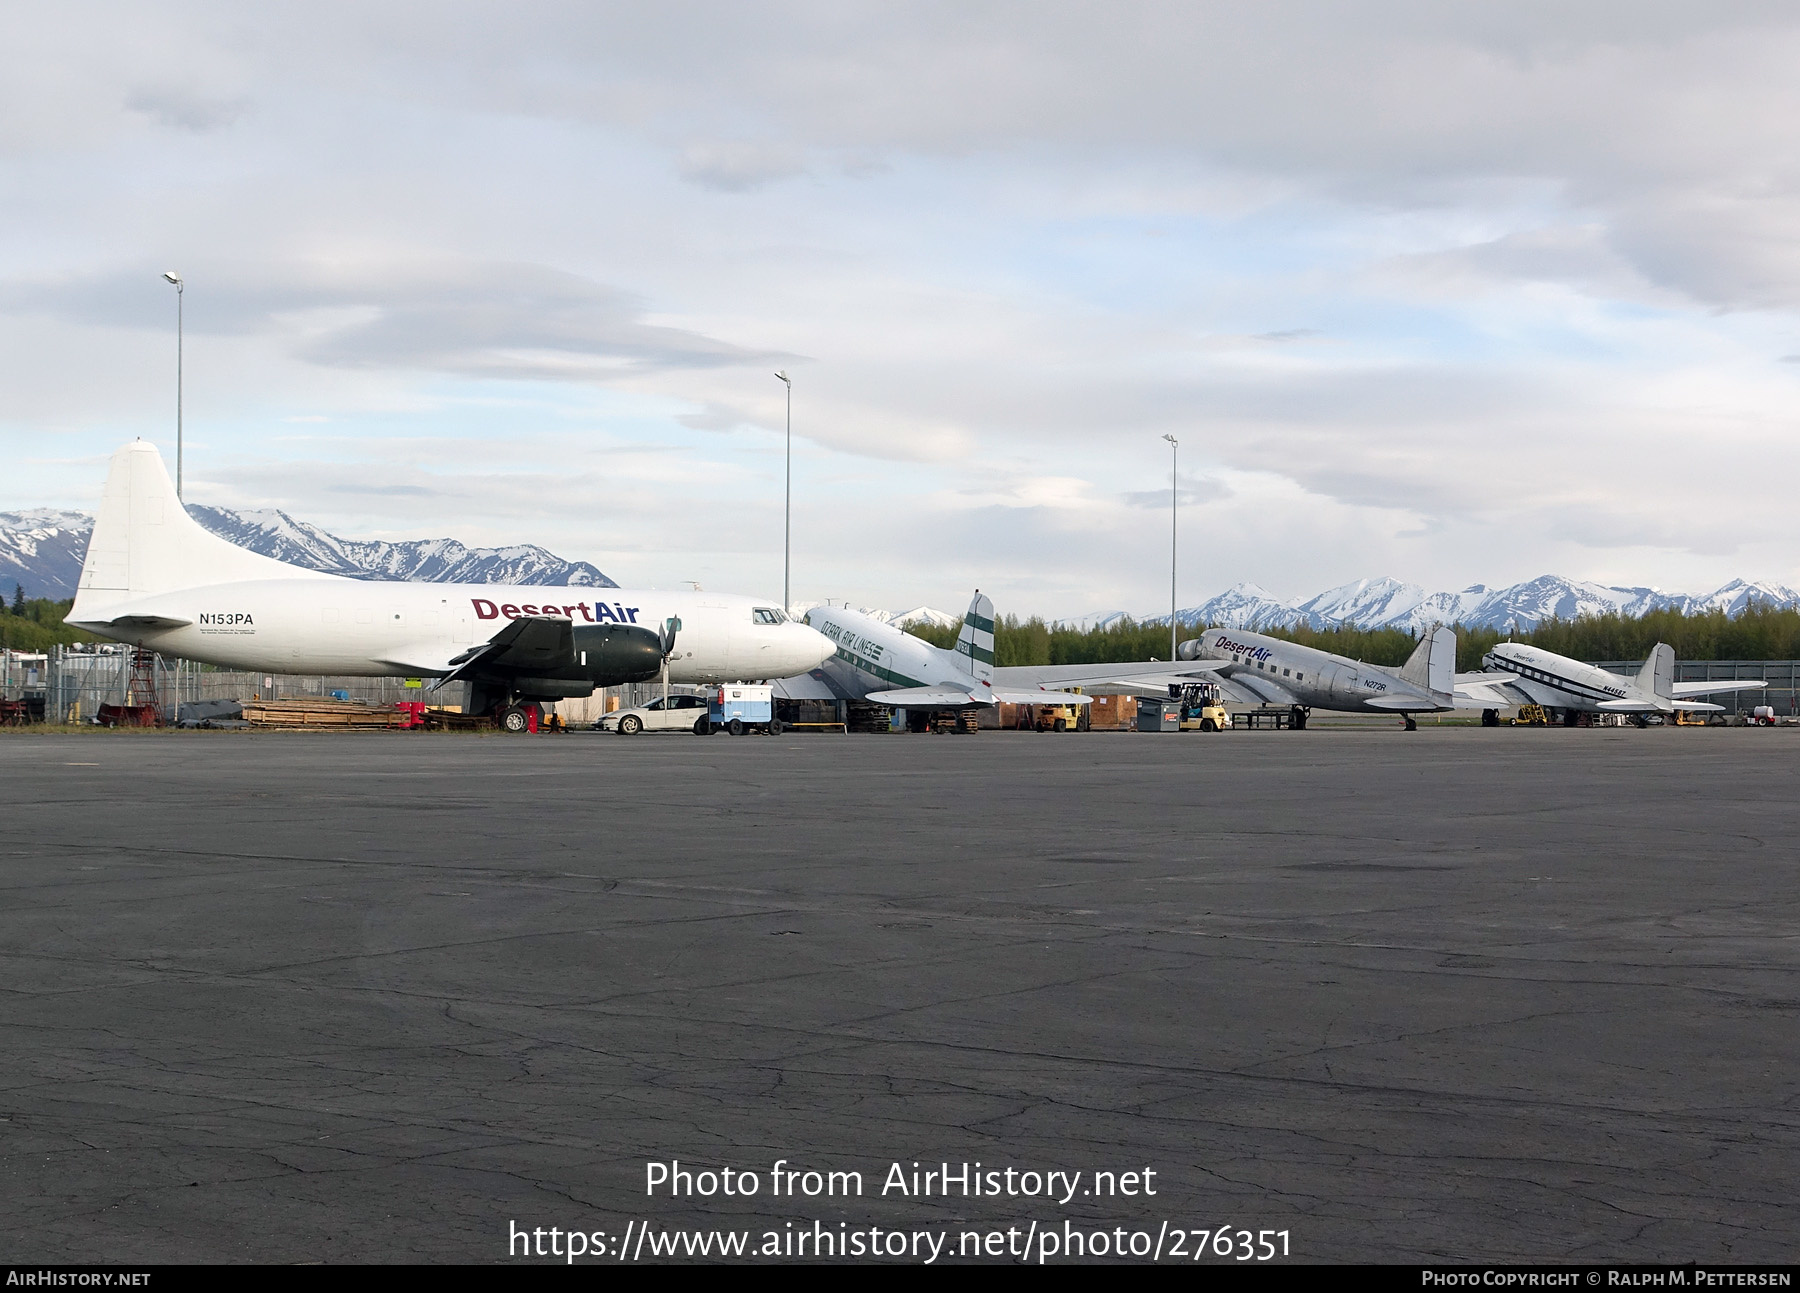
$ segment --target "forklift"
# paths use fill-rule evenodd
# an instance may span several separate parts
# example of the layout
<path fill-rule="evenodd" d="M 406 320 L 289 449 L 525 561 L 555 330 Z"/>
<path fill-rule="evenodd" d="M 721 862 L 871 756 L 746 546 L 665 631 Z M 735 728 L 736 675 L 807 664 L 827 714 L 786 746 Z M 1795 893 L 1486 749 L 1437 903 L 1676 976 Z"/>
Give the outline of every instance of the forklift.
<path fill-rule="evenodd" d="M 1180 730 L 1195 730 L 1206 732 L 1228 730 L 1233 726 L 1231 717 L 1223 705 L 1220 686 L 1216 683 L 1169 684 L 1170 698 L 1180 705 Z"/>
<path fill-rule="evenodd" d="M 1046 704 L 1028 706 L 1029 718 L 1024 721 L 1036 732 L 1060 732 L 1082 730 L 1081 719 L 1082 707 L 1071 704 Z"/>

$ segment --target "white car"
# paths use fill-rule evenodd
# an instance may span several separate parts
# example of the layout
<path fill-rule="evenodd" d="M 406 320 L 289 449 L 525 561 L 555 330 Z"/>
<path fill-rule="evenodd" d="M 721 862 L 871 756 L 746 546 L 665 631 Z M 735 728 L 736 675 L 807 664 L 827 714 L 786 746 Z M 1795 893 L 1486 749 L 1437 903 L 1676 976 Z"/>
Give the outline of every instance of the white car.
<path fill-rule="evenodd" d="M 686 695 L 670 695 L 665 708 L 664 698 L 659 697 L 642 706 L 624 709 L 604 715 L 594 725 L 597 730 L 632 735 L 645 731 L 679 731 L 694 732 L 708 717 L 708 702 L 706 696 Z"/>

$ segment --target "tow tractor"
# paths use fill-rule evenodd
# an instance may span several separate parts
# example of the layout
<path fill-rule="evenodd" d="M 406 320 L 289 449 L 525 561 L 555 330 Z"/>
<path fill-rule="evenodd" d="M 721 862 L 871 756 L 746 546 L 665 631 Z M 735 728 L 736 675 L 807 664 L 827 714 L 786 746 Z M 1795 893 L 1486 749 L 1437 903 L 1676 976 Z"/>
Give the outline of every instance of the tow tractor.
<path fill-rule="evenodd" d="M 1228 730 L 1233 726 L 1231 717 L 1223 705 L 1220 686 L 1215 683 L 1169 684 L 1170 697 L 1180 705 L 1180 729 L 1207 732 Z"/>
<path fill-rule="evenodd" d="M 733 735 L 741 735 L 749 731 L 756 731 L 771 735 L 780 735 L 786 727 L 774 714 L 773 686 L 735 683 L 720 686 L 706 694 L 707 713 L 695 721 L 693 728 L 696 734 L 705 735 L 721 729 Z"/>

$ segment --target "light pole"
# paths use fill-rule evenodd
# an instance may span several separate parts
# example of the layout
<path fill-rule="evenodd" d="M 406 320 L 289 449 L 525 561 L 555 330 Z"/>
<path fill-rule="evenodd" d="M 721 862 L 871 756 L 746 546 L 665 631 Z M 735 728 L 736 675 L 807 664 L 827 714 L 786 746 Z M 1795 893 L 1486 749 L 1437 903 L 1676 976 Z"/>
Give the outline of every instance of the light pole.
<path fill-rule="evenodd" d="M 177 433 L 177 474 L 176 481 L 178 502 L 182 500 L 183 468 L 182 395 L 182 372 L 183 328 L 182 324 L 184 285 L 183 279 L 175 271 L 164 272 L 163 278 L 176 287 L 178 302 Z"/>
<path fill-rule="evenodd" d="M 783 382 L 786 392 L 786 480 L 784 506 L 784 584 L 783 615 L 789 614 L 791 605 L 789 578 L 791 557 L 791 381 L 784 371 L 778 371 L 774 375 Z"/>
<path fill-rule="evenodd" d="M 1178 441 L 1172 434 L 1165 434 L 1161 437 L 1171 445 L 1171 635 L 1170 661 L 1175 660 L 1177 647 L 1176 604 L 1176 570 L 1177 550 L 1176 546 L 1178 494 Z"/>

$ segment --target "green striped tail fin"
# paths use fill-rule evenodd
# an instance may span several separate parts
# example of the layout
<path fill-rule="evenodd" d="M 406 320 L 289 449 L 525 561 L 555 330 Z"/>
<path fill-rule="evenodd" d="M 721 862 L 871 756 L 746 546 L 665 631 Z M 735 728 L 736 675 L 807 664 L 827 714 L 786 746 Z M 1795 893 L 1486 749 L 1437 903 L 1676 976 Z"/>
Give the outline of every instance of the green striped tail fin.
<path fill-rule="evenodd" d="M 963 658 L 961 662 L 977 680 L 991 679 L 994 666 L 994 607 L 992 601 L 977 590 L 965 616 L 955 650 Z"/>

